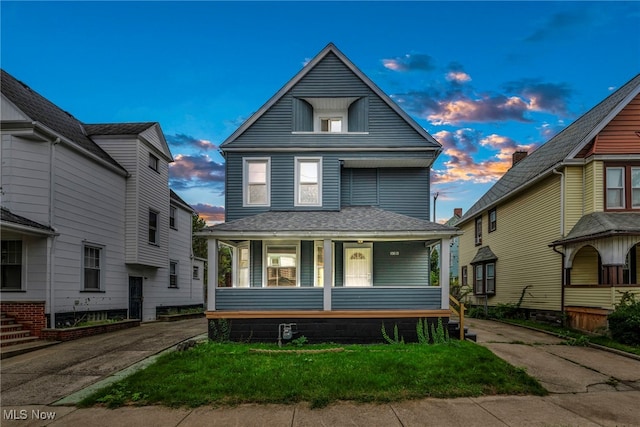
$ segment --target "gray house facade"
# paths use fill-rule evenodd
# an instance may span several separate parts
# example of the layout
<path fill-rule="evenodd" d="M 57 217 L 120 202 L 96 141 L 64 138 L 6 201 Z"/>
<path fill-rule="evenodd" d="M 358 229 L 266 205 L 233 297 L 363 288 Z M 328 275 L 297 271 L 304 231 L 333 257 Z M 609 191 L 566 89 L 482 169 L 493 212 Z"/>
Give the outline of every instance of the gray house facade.
<path fill-rule="evenodd" d="M 430 167 L 442 149 L 439 143 L 403 111 L 332 44 L 328 45 L 220 146 L 226 160 L 226 222 L 205 229 L 199 234 L 208 238 L 209 260 L 208 318 L 232 320 L 231 336 L 236 339 L 275 340 L 285 328 L 314 341 L 362 342 L 379 340 L 382 321 L 391 329 L 395 324 L 410 337 L 419 318 L 449 319 L 449 263 L 441 266 L 442 287 L 429 284 L 429 246 L 440 241 L 442 253 L 449 251 L 449 240 L 458 233 L 456 228 L 429 222 Z M 227 280 L 218 283 L 219 254 L 231 255 L 231 272 Z"/>

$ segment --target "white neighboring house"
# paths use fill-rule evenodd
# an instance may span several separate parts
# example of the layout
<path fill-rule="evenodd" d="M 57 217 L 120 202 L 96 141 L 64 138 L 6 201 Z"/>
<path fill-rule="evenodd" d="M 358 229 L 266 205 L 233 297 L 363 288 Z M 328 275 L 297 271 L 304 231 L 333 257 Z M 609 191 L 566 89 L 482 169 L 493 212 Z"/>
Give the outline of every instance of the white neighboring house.
<path fill-rule="evenodd" d="M 192 252 L 192 208 L 168 187 L 168 166 L 173 160 L 159 123 L 84 124 L 2 70 L 1 79 L 1 195 L 2 215 L 0 223 L 2 268 L 0 292 L 2 312 L 22 313 L 23 321 L 41 324 L 39 317 L 46 313 L 48 327 L 59 327 L 81 319 L 92 320 L 117 317 L 153 320 L 160 311 L 176 307 L 199 306 L 203 304 L 203 261 L 194 258 Z"/>

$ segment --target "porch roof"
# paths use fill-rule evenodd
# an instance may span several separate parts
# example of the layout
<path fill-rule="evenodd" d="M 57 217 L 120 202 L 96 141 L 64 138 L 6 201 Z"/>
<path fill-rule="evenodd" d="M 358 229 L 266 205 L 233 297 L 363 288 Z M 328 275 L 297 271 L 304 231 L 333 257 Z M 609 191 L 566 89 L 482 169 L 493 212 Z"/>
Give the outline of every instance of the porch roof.
<path fill-rule="evenodd" d="M 21 232 L 26 232 L 30 234 L 52 235 L 56 234 L 54 229 L 50 227 L 31 220 L 13 213 L 9 210 L 1 207 L 0 224 L 2 228 L 6 228 Z"/>
<path fill-rule="evenodd" d="M 206 228 L 196 235 L 210 237 L 236 239 L 293 238 L 309 237 L 322 238 L 338 238 L 390 239 L 394 238 L 416 240 L 439 238 L 448 238 L 462 233 L 457 228 L 419 219 L 369 206 L 346 207 L 339 211 L 271 211 L 216 225 Z"/>
<path fill-rule="evenodd" d="M 549 246 L 556 246 L 583 241 L 619 235 L 640 235 L 640 212 L 596 212 L 584 216 L 578 221 L 567 236 L 561 239 L 555 241 Z"/>

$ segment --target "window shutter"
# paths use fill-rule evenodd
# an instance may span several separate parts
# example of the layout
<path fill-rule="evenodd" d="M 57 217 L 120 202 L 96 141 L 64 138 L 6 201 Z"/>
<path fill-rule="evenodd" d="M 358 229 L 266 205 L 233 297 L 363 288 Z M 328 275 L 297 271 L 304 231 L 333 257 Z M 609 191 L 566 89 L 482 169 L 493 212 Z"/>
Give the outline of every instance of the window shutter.
<path fill-rule="evenodd" d="M 348 109 L 348 132 L 364 132 L 368 131 L 368 97 L 362 97 L 352 103 L 351 104 Z"/>
<path fill-rule="evenodd" d="M 293 106 L 293 131 L 313 131 L 313 107 L 306 101 L 302 99 L 294 97 L 292 102 Z"/>

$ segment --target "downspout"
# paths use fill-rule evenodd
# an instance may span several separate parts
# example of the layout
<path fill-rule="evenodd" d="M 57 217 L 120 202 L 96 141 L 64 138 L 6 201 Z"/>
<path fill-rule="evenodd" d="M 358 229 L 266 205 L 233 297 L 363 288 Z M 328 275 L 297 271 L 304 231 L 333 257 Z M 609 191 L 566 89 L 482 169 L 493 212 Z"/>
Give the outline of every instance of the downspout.
<path fill-rule="evenodd" d="M 54 302 L 55 292 L 54 286 L 55 278 L 55 261 L 54 257 L 55 245 L 55 236 L 50 236 L 47 241 L 49 272 L 49 277 L 47 281 L 47 292 L 46 297 L 49 301 L 50 322 L 49 327 L 54 328 L 56 327 L 55 316 L 55 300 Z M 50 149 L 50 178 L 49 183 L 50 187 L 49 196 L 49 226 L 54 230 L 54 210 L 55 188 L 55 174 L 54 170 L 55 156 L 55 148 L 61 141 L 59 137 L 52 142 Z"/>
<path fill-rule="evenodd" d="M 565 209 L 565 193 L 564 189 L 565 185 L 565 177 L 563 172 L 560 172 L 555 168 L 551 171 L 555 174 L 560 175 L 560 236 L 564 237 Z M 553 250 L 558 253 L 562 256 L 561 273 L 561 302 L 562 324 L 563 328 L 565 325 L 565 286 L 566 282 L 565 271 L 565 253 L 558 251 L 554 245 Z"/>

